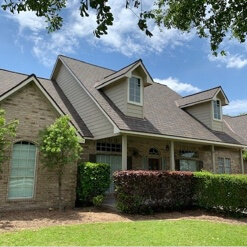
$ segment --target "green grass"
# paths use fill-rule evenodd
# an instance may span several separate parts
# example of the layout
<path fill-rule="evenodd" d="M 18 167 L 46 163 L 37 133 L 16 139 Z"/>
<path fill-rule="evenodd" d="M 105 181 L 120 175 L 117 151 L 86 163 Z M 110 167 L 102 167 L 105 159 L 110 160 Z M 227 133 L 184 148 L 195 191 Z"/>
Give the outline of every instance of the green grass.
<path fill-rule="evenodd" d="M 41 246 L 68 245 L 72 246 L 84 245 L 88 246 L 93 245 L 98 246 L 102 245 L 113 246 L 151 246 L 170 245 L 177 246 L 181 245 L 186 246 L 196 245 L 200 246 L 215 245 L 234 246 L 238 245 L 247 246 L 247 225 L 237 225 L 195 220 L 164 220 L 162 221 L 149 221 L 129 222 L 107 223 L 100 223 L 65 226 L 50 227 L 37 230 L 25 230 L 17 232 L 7 233 L 0 234 L 0 245 L 25 246 L 23 245 Z"/>

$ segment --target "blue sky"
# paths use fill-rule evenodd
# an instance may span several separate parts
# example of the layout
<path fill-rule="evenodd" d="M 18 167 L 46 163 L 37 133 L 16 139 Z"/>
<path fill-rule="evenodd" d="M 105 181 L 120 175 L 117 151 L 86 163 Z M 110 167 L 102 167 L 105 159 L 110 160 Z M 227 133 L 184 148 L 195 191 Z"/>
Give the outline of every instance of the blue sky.
<path fill-rule="evenodd" d="M 224 114 L 235 115 L 247 112 L 247 96 L 246 92 L 247 74 L 247 43 L 241 44 L 234 40 L 225 40 L 221 46 L 229 54 L 225 57 L 220 56 L 216 58 L 212 56 L 209 47 L 209 41 L 205 39 L 198 39 L 194 32 L 187 34 L 182 34 L 178 31 L 173 29 L 160 31 L 156 26 L 150 23 L 150 29 L 154 36 L 149 38 L 137 28 L 137 19 L 133 12 L 124 7 L 124 0 L 122 5 L 116 0 L 109 0 L 115 19 L 114 26 L 109 29 L 109 34 L 99 39 L 92 34 L 95 27 L 95 17 L 93 13 L 87 18 L 81 18 L 78 10 L 79 0 L 68 0 L 67 11 L 63 11 L 64 23 L 62 30 L 47 35 L 45 19 L 37 18 L 33 13 L 29 12 L 14 15 L 0 10 L 1 35 L 0 42 L 0 68 L 28 74 L 35 74 L 40 77 L 49 78 L 57 56 L 61 54 L 94 64 L 117 70 L 141 58 L 154 80 L 167 85 L 182 95 L 187 95 L 221 85 L 230 102 L 229 106 L 224 107 Z M 151 4 L 152 0 L 145 3 Z M 144 8 L 150 8 L 147 4 Z"/>

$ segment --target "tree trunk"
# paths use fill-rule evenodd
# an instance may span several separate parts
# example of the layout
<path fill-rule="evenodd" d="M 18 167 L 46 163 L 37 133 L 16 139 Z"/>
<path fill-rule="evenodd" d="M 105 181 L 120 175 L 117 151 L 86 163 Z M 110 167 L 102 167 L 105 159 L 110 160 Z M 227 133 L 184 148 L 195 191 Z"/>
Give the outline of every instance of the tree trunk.
<path fill-rule="evenodd" d="M 58 177 L 58 195 L 59 199 L 58 201 L 59 211 L 63 211 L 63 207 L 62 196 L 62 174 L 63 173 L 59 172 Z"/>

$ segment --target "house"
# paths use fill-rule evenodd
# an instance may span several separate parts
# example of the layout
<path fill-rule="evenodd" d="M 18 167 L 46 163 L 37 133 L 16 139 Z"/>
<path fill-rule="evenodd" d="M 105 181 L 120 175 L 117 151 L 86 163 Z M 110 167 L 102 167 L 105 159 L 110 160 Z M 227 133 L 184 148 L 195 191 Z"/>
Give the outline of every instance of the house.
<path fill-rule="evenodd" d="M 245 140 L 247 140 L 247 130 L 246 126 L 247 120 L 247 114 L 243 114 L 238 116 L 233 117 L 229 116 L 223 116 L 224 119 L 228 125 L 231 130 L 235 133 L 240 136 Z M 247 160 L 244 160 L 244 173 L 247 173 Z"/>
<path fill-rule="evenodd" d="M 177 170 L 187 170 L 194 171 L 202 169 L 218 173 L 244 173 L 244 166 L 242 156 L 242 151 L 247 145 L 247 139 L 233 129 L 227 118 L 222 116 L 222 107 L 229 103 L 223 89 L 219 87 L 185 97 L 179 95 L 166 86 L 154 82 L 141 60 L 135 62 L 117 71 L 111 70 L 63 56 L 58 56 L 50 80 L 0 69 L 0 107 L 6 111 L 6 120 L 19 119 L 19 124 L 16 138 L 9 153 L 9 158 L 3 165 L 3 171 L 0 175 L 0 210 L 24 208 L 53 207 L 57 205 L 58 197 L 57 179 L 55 173 L 42 168 L 38 150 L 38 134 L 41 129 L 50 124 L 59 116 L 66 114 L 71 115 L 71 123 L 77 130 L 78 134 L 84 138 L 82 160 L 86 161 L 110 163 L 112 171 L 124 169 Z M 76 174 L 77 167 L 73 166 L 66 171 L 62 196 L 67 207 L 73 207 L 75 200 Z"/>

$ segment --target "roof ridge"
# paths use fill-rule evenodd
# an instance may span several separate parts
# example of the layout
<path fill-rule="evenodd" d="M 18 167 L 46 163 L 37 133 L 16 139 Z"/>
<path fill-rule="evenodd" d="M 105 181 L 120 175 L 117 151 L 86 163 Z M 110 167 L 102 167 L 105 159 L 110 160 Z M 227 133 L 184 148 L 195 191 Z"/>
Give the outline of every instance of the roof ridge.
<path fill-rule="evenodd" d="M 18 72 L 6 69 L 4 69 L 0 68 L 1 71 L 3 71 L 16 74 L 23 75 L 28 77 L 33 75 L 34 76 L 39 79 L 42 79 L 50 81 L 50 79 L 42 77 L 37 77 L 36 74 L 32 73 L 30 74 Z"/>
<path fill-rule="evenodd" d="M 90 65 L 96 67 L 107 70 L 113 71 L 113 73 L 116 72 L 115 70 L 111 69 L 101 66 L 86 62 L 75 58 L 73 58 L 63 55 L 59 54 L 61 55 L 58 55 L 58 57 L 64 57 L 69 59 L 74 60 L 78 62 L 79 62 Z"/>
<path fill-rule="evenodd" d="M 133 62 L 128 65 L 127 65 L 120 69 L 116 71 L 115 71 L 111 74 L 103 78 L 105 79 L 115 74 L 116 73 L 117 73 L 122 70 L 123 70 L 128 67 L 132 67 L 139 62 L 143 62 L 141 61 L 143 60 L 139 59 Z"/>
<path fill-rule="evenodd" d="M 222 88 L 221 86 L 219 86 L 205 90 L 203 90 L 203 91 L 192 94 L 185 96 L 182 97 L 181 99 L 182 99 L 196 95 L 206 92 L 210 91 L 217 88 L 223 89 Z"/>
<path fill-rule="evenodd" d="M 235 116 L 227 116 L 231 118 L 242 117 L 247 116 L 247 113 L 243 114 L 242 114 Z M 224 116 L 225 116 L 225 115 L 224 114 Z"/>

